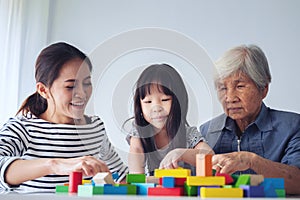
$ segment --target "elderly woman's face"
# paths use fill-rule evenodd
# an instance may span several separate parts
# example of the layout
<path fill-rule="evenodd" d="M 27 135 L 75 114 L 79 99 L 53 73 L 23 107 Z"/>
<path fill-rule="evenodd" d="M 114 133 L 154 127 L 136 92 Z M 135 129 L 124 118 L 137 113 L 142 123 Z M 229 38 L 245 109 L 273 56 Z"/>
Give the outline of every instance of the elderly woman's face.
<path fill-rule="evenodd" d="M 254 121 L 259 113 L 262 102 L 268 91 L 268 86 L 263 91 L 259 90 L 255 84 L 249 77 L 242 73 L 237 73 L 224 79 L 217 84 L 217 90 L 219 99 L 223 107 L 225 113 L 230 117 L 235 120 L 241 121 L 242 122 L 248 124 Z"/>

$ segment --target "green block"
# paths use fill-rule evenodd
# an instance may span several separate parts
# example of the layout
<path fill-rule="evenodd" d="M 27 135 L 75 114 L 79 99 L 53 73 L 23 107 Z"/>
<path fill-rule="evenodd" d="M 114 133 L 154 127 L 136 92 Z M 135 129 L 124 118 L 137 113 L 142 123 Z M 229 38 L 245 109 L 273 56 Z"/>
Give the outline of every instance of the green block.
<path fill-rule="evenodd" d="M 185 181 L 184 185 L 184 189 L 185 195 L 190 196 L 197 196 L 197 192 L 198 186 L 188 186 Z"/>
<path fill-rule="evenodd" d="M 237 180 L 234 187 L 239 188 L 240 185 L 250 185 L 250 175 L 240 175 Z"/>
<path fill-rule="evenodd" d="M 231 185 L 224 185 L 221 187 L 226 188 L 233 188 L 233 186 Z"/>
<path fill-rule="evenodd" d="M 133 183 L 145 183 L 146 181 L 146 175 L 144 174 L 127 174 L 126 177 L 126 183 L 130 184 Z"/>
<path fill-rule="evenodd" d="M 286 194 L 285 189 L 275 189 L 275 191 L 277 195 L 277 197 L 286 197 Z"/>
<path fill-rule="evenodd" d="M 101 186 L 85 185 L 79 185 L 78 188 L 78 193 L 77 191 L 78 196 L 87 197 L 89 197 L 95 195 L 99 195 L 104 193 L 104 188 Z"/>
<path fill-rule="evenodd" d="M 57 185 L 56 188 L 56 193 L 68 193 L 69 186 L 61 185 Z"/>

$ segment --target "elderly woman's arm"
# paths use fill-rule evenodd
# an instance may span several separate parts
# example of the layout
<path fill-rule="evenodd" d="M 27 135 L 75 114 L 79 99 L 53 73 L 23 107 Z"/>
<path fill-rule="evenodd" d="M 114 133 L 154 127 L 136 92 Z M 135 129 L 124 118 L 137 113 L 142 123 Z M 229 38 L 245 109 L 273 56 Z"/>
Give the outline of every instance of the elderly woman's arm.
<path fill-rule="evenodd" d="M 266 159 L 256 154 L 251 152 L 242 151 L 240 152 L 235 152 L 231 153 L 214 155 L 212 163 L 215 169 L 221 173 L 226 173 L 231 174 L 237 171 L 243 171 L 249 169 L 251 169 L 257 173 L 262 175 L 265 177 L 280 177 L 284 178 L 285 184 L 285 189 L 287 194 L 300 194 L 300 188 L 298 185 L 300 181 L 300 169 L 297 167 L 284 164 Z"/>

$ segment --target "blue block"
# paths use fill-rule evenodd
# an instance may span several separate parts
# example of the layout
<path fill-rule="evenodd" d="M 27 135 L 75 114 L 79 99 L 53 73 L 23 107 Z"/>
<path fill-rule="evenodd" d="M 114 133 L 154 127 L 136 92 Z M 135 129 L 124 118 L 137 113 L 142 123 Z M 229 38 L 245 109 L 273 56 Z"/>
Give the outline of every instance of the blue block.
<path fill-rule="evenodd" d="M 109 185 L 105 185 L 104 188 L 104 192 L 102 193 L 107 195 L 108 194 L 111 195 L 109 194 L 118 195 L 127 195 L 128 191 L 127 193 L 127 187 L 117 187 Z"/>
<path fill-rule="evenodd" d="M 131 185 L 136 185 L 137 187 L 137 195 L 148 195 L 148 188 L 152 188 L 156 186 L 156 184 L 154 183 L 131 183 Z"/>
<path fill-rule="evenodd" d="M 264 178 L 264 180 L 261 184 L 263 185 L 268 184 L 266 185 L 272 184 L 275 190 L 276 189 L 285 189 L 284 184 L 284 179 L 282 178 Z"/>
<path fill-rule="evenodd" d="M 264 187 L 262 186 L 255 186 L 245 185 L 241 185 L 240 188 L 242 188 L 244 193 L 244 197 L 263 197 L 265 196 L 264 191 Z"/>
<path fill-rule="evenodd" d="M 162 186 L 165 188 L 174 188 L 175 186 L 175 178 L 173 177 L 164 176 L 166 177 L 162 177 Z"/>

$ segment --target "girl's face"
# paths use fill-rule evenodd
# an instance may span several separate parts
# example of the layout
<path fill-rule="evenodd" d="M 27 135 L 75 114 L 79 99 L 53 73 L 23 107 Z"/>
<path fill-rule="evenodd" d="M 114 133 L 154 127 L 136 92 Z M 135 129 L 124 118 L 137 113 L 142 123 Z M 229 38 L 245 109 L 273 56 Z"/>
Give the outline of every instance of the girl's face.
<path fill-rule="evenodd" d="M 60 70 L 58 78 L 54 81 L 50 89 L 50 94 L 48 98 L 48 108 L 46 112 L 48 112 L 48 117 L 50 116 L 52 122 L 65 124 L 84 123 L 84 112 L 87 104 L 92 92 L 91 76 L 88 64 L 84 62 L 80 58 L 74 59 L 64 64 L 61 70 Z"/>
<path fill-rule="evenodd" d="M 144 119 L 149 123 L 155 128 L 159 130 L 165 128 L 165 125 L 169 115 L 172 103 L 172 96 L 162 93 L 157 87 L 157 85 L 152 85 L 150 89 L 150 94 L 147 94 L 144 99 L 140 99 L 141 106 Z"/>

